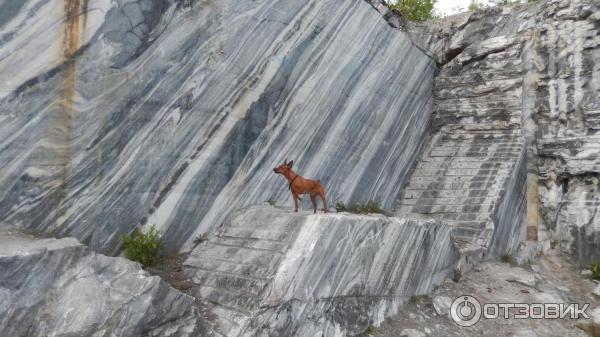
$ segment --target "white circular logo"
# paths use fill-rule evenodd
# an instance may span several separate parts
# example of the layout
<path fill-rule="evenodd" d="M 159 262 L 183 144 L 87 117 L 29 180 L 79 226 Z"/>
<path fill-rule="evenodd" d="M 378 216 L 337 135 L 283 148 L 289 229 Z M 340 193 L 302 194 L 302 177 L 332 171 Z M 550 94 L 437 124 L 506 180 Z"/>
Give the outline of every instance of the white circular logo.
<path fill-rule="evenodd" d="M 452 304 L 450 310 L 452 319 L 459 325 L 464 327 L 468 327 L 473 325 L 477 323 L 480 319 L 482 314 L 482 310 L 481 305 L 479 301 L 473 297 L 468 295 L 464 295 L 455 299 Z"/>

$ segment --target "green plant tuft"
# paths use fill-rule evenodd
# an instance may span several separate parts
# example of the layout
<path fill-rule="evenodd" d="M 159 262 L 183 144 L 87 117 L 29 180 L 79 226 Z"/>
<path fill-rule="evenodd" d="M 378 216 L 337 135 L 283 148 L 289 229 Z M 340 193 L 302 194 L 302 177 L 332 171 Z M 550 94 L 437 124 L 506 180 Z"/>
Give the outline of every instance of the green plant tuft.
<path fill-rule="evenodd" d="M 481 6 L 478 1 L 474 0 L 472 0 L 468 7 L 468 11 L 472 11 L 471 12 L 479 10 L 479 9 Z"/>
<path fill-rule="evenodd" d="M 590 265 L 590 269 L 592 273 L 591 275 L 592 279 L 596 280 L 600 280 L 600 261 L 596 261 L 598 262 L 595 262 Z"/>
<path fill-rule="evenodd" d="M 383 214 L 384 210 L 381 207 L 378 202 L 373 201 L 369 201 L 365 204 L 356 203 L 348 206 L 340 202 L 336 203 L 335 207 L 337 212 L 346 212 L 360 214 L 367 214 L 376 213 Z"/>
<path fill-rule="evenodd" d="M 208 233 L 205 232 L 194 239 L 194 243 L 197 244 L 204 243 L 202 242 L 208 241 L 209 237 L 208 238 Z"/>
<path fill-rule="evenodd" d="M 420 22 L 428 20 L 436 17 L 434 10 L 434 6 L 437 0 L 394 0 L 396 1 L 389 6 L 394 10 L 397 10 L 403 17 L 411 21 L 415 21 Z"/>
<path fill-rule="evenodd" d="M 347 212 L 348 210 L 344 203 L 340 202 L 338 202 L 335 204 L 335 208 L 337 212 Z"/>
<path fill-rule="evenodd" d="M 126 257 L 133 261 L 139 262 L 146 267 L 154 265 L 159 262 L 162 245 L 160 232 L 156 229 L 155 225 L 151 225 L 149 231 L 146 233 L 142 233 L 137 227 L 135 230 L 130 236 L 121 236 L 121 241 L 122 241 Z"/>
<path fill-rule="evenodd" d="M 369 325 L 366 330 L 366 333 L 372 335 L 376 332 L 376 328 L 372 325 Z"/>
<path fill-rule="evenodd" d="M 424 300 L 428 298 L 428 295 L 424 294 L 418 295 L 414 294 L 416 295 L 413 295 L 409 298 L 408 303 L 413 305 L 417 304 L 420 300 Z"/>

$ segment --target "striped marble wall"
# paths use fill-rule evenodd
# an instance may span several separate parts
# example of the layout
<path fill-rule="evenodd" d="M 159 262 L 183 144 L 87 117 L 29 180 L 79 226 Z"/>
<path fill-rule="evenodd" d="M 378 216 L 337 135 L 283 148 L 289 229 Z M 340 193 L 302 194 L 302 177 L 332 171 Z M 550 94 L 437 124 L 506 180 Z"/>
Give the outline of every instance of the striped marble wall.
<path fill-rule="evenodd" d="M 29 0 L 20 5 L 0 3 L 0 17 L 0 77 L 3 83 L 0 99 L 0 224 L 5 227 L 22 226 L 59 235 L 75 236 L 96 250 L 111 254 L 118 253 L 119 235 L 130 233 L 137 225 L 157 224 L 170 248 L 182 248 L 200 234 L 216 228 L 232 210 L 271 200 L 281 207 L 293 206 L 285 180 L 271 171 L 276 164 L 293 159 L 299 174 L 322 180 L 330 203 L 374 200 L 391 209 L 424 138 L 430 114 L 432 80 L 435 64 L 412 44 L 404 33 L 389 26 L 379 13 L 366 2 L 322 0 L 198 1 L 180 3 L 146 0 Z"/>

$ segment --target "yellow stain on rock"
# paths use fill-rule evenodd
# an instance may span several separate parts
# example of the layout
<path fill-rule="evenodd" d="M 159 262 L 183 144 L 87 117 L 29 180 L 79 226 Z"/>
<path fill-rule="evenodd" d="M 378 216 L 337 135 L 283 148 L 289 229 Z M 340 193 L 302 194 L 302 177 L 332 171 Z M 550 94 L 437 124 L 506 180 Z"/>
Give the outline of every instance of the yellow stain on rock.
<path fill-rule="evenodd" d="M 80 46 L 80 40 L 87 24 L 87 11 L 89 0 L 63 0 L 64 11 L 65 19 L 63 25 L 62 43 L 60 45 L 64 68 L 61 75 L 63 88 L 60 97 L 60 108 L 52 126 L 57 133 L 56 145 L 60 152 L 58 156 L 59 164 L 61 170 L 59 180 L 59 184 L 58 199 L 61 200 L 67 197 L 67 182 L 70 171 L 70 163 L 72 158 L 71 147 L 75 111 L 76 83 L 77 70 L 75 56 Z"/>
<path fill-rule="evenodd" d="M 537 174 L 528 173 L 527 179 L 527 207 L 526 211 L 527 227 L 527 241 L 538 241 L 538 230 L 540 218 L 539 207 L 538 179 Z"/>

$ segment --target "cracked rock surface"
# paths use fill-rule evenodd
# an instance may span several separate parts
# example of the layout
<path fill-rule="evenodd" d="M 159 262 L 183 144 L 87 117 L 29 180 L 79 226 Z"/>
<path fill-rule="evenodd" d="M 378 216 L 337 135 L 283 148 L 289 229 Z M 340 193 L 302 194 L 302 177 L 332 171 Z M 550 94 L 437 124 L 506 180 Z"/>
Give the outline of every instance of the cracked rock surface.
<path fill-rule="evenodd" d="M 435 164 L 436 158 L 445 155 L 440 151 L 422 154 L 411 182 L 424 192 L 407 192 L 400 201 L 402 213 L 415 213 L 456 222 L 460 235 L 489 227 L 463 224 L 455 220 L 465 220 L 465 213 L 474 211 L 467 208 L 473 201 L 493 208 L 497 197 L 488 200 L 489 192 L 476 192 L 475 182 L 483 180 L 492 191 L 502 176 L 502 164 L 511 162 L 509 145 L 501 139 L 489 141 L 464 139 L 477 130 L 481 133 L 512 133 L 516 143 L 524 144 L 526 162 L 525 177 L 519 185 L 526 186 L 519 194 L 525 203 L 525 222 L 542 241 L 557 243 L 561 250 L 570 254 L 576 262 L 584 264 L 600 259 L 600 89 L 600 3 L 592 0 L 545 0 L 531 4 L 499 7 L 456 15 L 445 19 L 410 25 L 407 30 L 414 42 L 429 53 L 441 67 L 434 84 L 434 107 L 432 122 L 435 131 L 430 147 L 432 152 L 441 147 L 447 147 L 447 164 Z M 443 207 L 448 203 L 444 197 L 452 193 L 457 187 L 480 199 L 456 199 L 459 208 Z M 490 171 L 469 172 L 466 167 L 494 170 L 495 181 L 484 175 Z M 471 218 L 480 222 L 487 210 L 481 206 Z M 456 162 L 456 154 L 465 156 L 469 166 Z M 449 134 L 455 137 L 454 143 L 440 142 Z M 520 221 L 518 216 L 506 217 L 512 223 Z M 430 195 L 429 199 L 418 200 L 420 195 Z M 498 227 L 502 223 L 496 219 L 493 224 Z"/>
<path fill-rule="evenodd" d="M 461 336 L 554 337 L 587 337 L 593 329 L 598 328 L 594 314 L 600 309 L 600 299 L 591 297 L 592 291 L 597 285 L 594 281 L 580 277 L 577 266 L 568 260 L 568 257 L 556 250 L 552 250 L 533 264 L 518 266 L 500 262 L 484 262 L 464 275 L 459 282 L 447 281 L 429 296 L 420 297 L 416 303 L 405 305 L 399 310 L 399 314 L 391 318 L 375 329 L 374 337 L 423 336 Z M 461 327 L 454 323 L 448 314 L 437 312 L 439 297 L 449 297 L 453 300 L 463 295 L 471 295 L 481 303 L 568 303 L 591 304 L 586 311 L 590 319 L 581 318 L 576 320 L 568 319 L 482 319 L 472 327 Z"/>
<path fill-rule="evenodd" d="M 158 277 L 152 277 L 142 270 L 139 264 L 122 258 L 109 257 L 94 253 L 73 238 L 56 239 L 50 238 L 37 238 L 30 235 L 14 232 L 0 232 L 0 335 L 15 337 L 55 336 L 102 337 L 122 336 L 137 337 L 141 336 L 174 337 L 209 336 L 208 326 L 198 314 L 193 298 L 170 287 Z"/>

